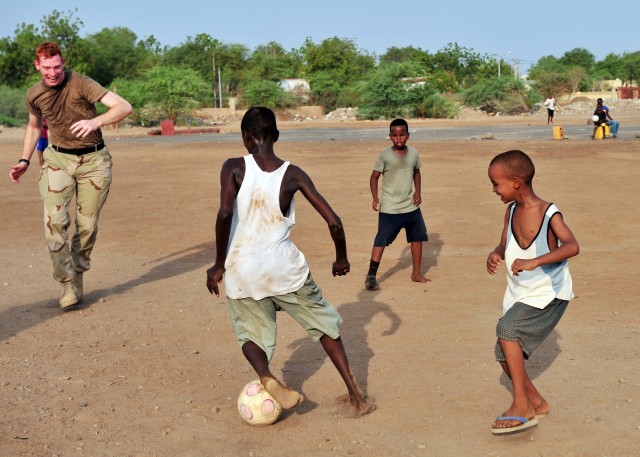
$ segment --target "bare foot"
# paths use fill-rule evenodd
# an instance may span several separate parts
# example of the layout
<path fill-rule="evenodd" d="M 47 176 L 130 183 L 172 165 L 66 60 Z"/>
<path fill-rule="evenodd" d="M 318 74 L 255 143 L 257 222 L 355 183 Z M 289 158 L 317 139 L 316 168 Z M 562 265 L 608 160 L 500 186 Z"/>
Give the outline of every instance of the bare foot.
<path fill-rule="evenodd" d="M 414 282 L 425 283 L 429 283 L 432 281 L 421 274 L 417 274 L 413 273 L 412 272 L 411 279 Z"/>
<path fill-rule="evenodd" d="M 353 383 L 355 387 L 355 393 L 342 395 L 336 398 L 336 401 L 343 403 L 350 404 L 352 408 L 352 410 L 357 418 L 370 413 L 377 409 L 377 405 L 372 402 L 367 401 L 367 399 L 352 375 Z"/>
<path fill-rule="evenodd" d="M 360 417 L 364 415 L 369 414 L 377 409 L 377 405 L 373 402 L 369 402 L 365 397 L 352 397 L 348 394 L 344 394 L 336 398 L 337 402 L 346 404 L 350 405 L 351 409 L 355 417 Z"/>
<path fill-rule="evenodd" d="M 304 398 L 301 394 L 283 385 L 277 379 L 265 377 L 261 382 L 265 388 L 284 409 L 289 409 L 299 404 Z"/>

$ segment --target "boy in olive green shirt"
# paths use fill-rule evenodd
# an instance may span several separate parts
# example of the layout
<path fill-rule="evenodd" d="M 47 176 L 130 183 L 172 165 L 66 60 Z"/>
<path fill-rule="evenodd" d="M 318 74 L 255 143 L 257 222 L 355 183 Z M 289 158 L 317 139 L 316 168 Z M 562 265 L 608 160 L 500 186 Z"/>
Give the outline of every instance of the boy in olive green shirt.
<path fill-rule="evenodd" d="M 412 266 L 411 281 L 425 283 L 431 282 L 421 273 L 422 243 L 428 240 L 427 230 L 419 206 L 421 202 L 421 163 L 417 150 L 406 144 L 410 136 L 407 122 L 403 119 L 396 119 L 390 123 L 390 136 L 393 146 L 382 151 L 375 164 L 370 180 L 370 186 L 373 199 L 372 209 L 379 212 L 378 229 L 372 250 L 370 267 L 364 283 L 367 290 L 377 290 L 379 286 L 376 275 L 385 248 L 394 241 L 401 229 L 405 229 L 407 242 L 411 244 Z M 378 182 L 381 175 L 384 177 L 380 197 L 378 193 Z"/>

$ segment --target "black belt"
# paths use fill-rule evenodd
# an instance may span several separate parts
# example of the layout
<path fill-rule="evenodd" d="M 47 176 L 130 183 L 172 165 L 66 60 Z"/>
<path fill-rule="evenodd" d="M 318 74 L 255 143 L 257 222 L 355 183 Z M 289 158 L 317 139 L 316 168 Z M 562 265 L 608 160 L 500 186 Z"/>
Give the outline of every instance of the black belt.
<path fill-rule="evenodd" d="M 71 154 L 78 155 L 82 155 L 87 153 L 96 152 L 102 150 L 105 146 L 104 140 L 95 145 L 84 148 L 74 149 L 70 149 L 57 146 L 52 144 L 51 146 L 54 150 L 58 152 Z"/>

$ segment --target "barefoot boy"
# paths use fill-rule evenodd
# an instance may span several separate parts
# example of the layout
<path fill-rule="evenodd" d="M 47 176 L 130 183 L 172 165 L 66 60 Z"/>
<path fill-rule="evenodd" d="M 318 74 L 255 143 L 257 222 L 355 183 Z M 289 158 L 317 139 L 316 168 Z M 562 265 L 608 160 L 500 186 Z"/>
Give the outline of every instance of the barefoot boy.
<path fill-rule="evenodd" d="M 490 274 L 495 275 L 500 265 L 506 264 L 507 287 L 503 303 L 503 315 L 498 322 L 496 331 L 498 340 L 495 349 L 496 358 L 513 384 L 513 401 L 509 408 L 493 422 L 492 429 L 494 435 L 520 431 L 538 424 L 538 417 L 548 414 L 549 406 L 528 377 L 524 362 L 552 331 L 565 311 L 569 300 L 573 298 L 572 283 L 567 259 L 580 253 L 578 243 L 556 206 L 539 198 L 533 191 L 532 182 L 535 171 L 534 164 L 526 154 L 516 149 L 498 155 L 491 161 L 488 172 L 494 191 L 508 207 L 506 212 L 500 244 L 488 256 L 487 269 Z"/>
<path fill-rule="evenodd" d="M 396 119 L 391 122 L 389 135 L 393 146 L 380 152 L 370 179 L 370 187 L 373 199 L 372 209 L 379 212 L 377 233 L 372 250 L 370 265 L 365 281 L 365 287 L 369 290 L 377 290 L 379 286 L 376 276 L 385 247 L 391 244 L 404 227 L 407 241 L 411 245 L 412 267 L 411 281 L 423 283 L 431 282 L 421 273 L 422 243 L 428 240 L 426 226 L 419 206 L 421 202 L 421 162 L 417 151 L 406 144 L 410 136 L 407 122 L 403 119 Z M 378 192 L 378 181 L 382 174 L 383 180 L 380 199 Z"/>
<path fill-rule="evenodd" d="M 276 340 L 276 311 L 282 309 L 291 315 L 315 341 L 319 340 L 347 386 L 348 398 L 357 416 L 375 411 L 375 405 L 367 402 L 350 370 L 347 357 L 338 330 L 342 320 L 336 309 L 324 299 L 320 288 L 315 284 L 304 256 L 290 239 L 291 228 L 295 222 L 294 194 L 299 190 L 327 223 L 335 246 L 336 258 L 332 270 L 334 276 L 346 275 L 350 270 L 347 254 L 345 236 L 341 220 L 317 190 L 309 177 L 303 170 L 275 156 L 274 145 L 279 137 L 274 113 L 266 107 L 254 107 L 247 111 L 241 123 L 242 138 L 249 155 L 226 160 L 221 171 L 221 200 L 216 222 L 216 262 L 207 272 L 207 289 L 219 296 L 219 284 L 224 274 L 226 295 L 229 303 L 234 332 L 245 356 L 258 375 L 265 389 L 285 408 L 292 408 L 304 399 L 302 395 L 284 385 L 270 372 L 269 365 L 275 350 Z"/>

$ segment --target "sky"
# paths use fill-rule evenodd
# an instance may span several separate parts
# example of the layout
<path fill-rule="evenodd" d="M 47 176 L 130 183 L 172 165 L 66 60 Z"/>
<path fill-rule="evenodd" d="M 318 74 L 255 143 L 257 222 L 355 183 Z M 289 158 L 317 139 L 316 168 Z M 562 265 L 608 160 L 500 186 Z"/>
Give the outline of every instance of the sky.
<path fill-rule="evenodd" d="M 300 48 L 308 37 L 317 45 L 325 39 L 335 37 L 352 40 L 360 50 L 380 56 L 389 48 L 411 46 L 433 53 L 444 48 L 449 43 L 455 43 L 483 55 L 505 60 L 522 74 L 542 57 L 550 55 L 558 57 L 575 48 L 586 48 L 600 61 L 609 53 L 621 54 L 640 50 L 639 16 L 640 0 L 620 0 L 613 2 L 586 0 L 539 0 L 535 2 L 516 0 L 458 0 L 450 2 L 426 0 L 378 1 L 347 0 L 297 1 L 290 0 L 268 1 L 244 0 L 240 1 L 194 0 L 165 1 L 161 0 L 114 0 L 98 2 L 82 0 L 28 1 L 0 0 L 2 4 L 0 19 L 0 37 L 13 37 L 17 26 L 22 23 L 40 26 L 40 19 L 56 10 L 66 15 L 70 11 L 85 24 L 79 33 L 83 37 L 107 27 L 127 27 L 141 39 L 152 35 L 163 45 L 176 46 L 201 33 L 207 34 L 225 44 L 242 44 L 251 49 L 275 41 L 288 50 Z"/>

